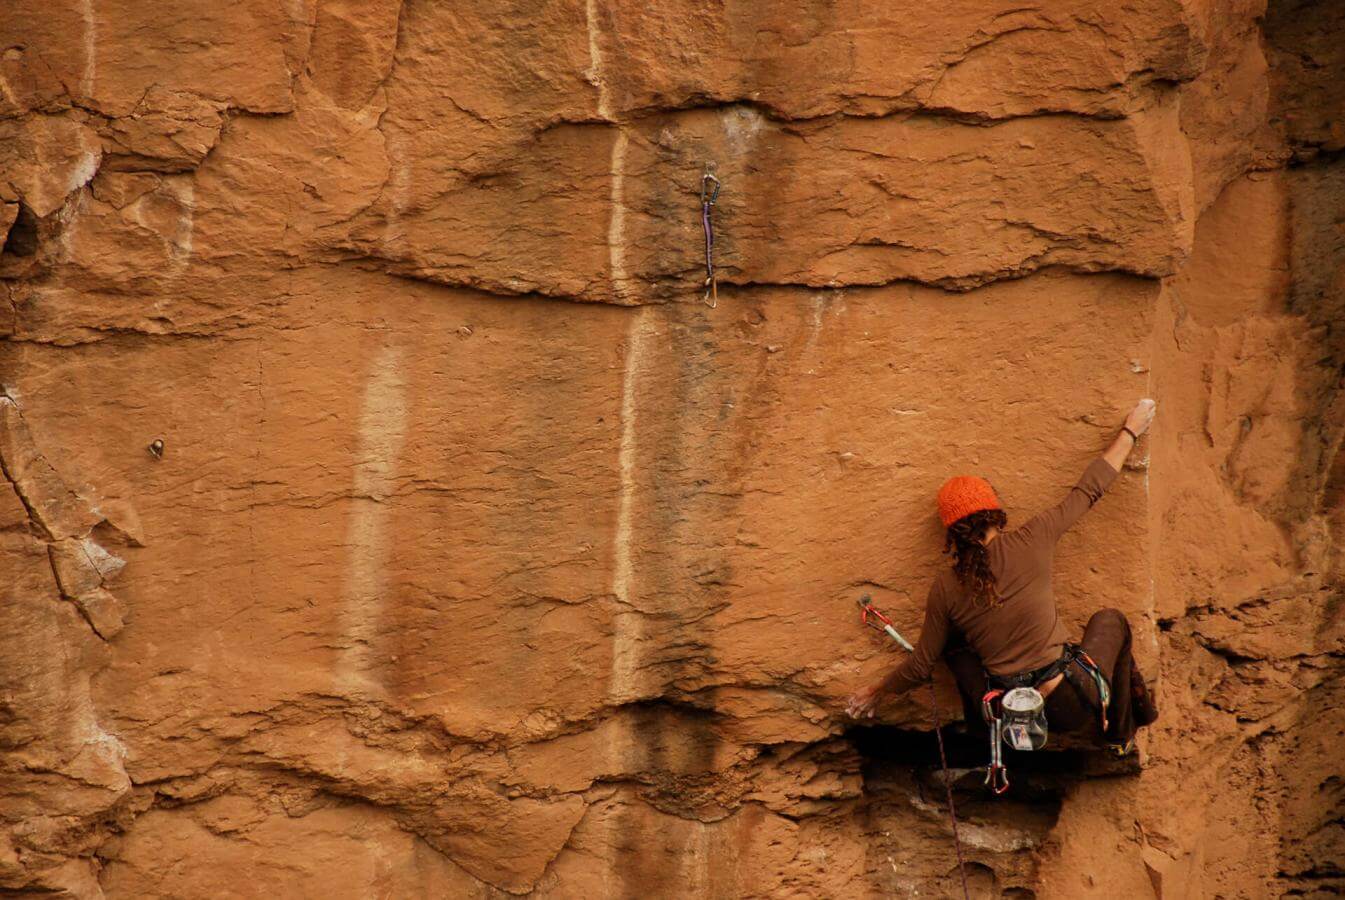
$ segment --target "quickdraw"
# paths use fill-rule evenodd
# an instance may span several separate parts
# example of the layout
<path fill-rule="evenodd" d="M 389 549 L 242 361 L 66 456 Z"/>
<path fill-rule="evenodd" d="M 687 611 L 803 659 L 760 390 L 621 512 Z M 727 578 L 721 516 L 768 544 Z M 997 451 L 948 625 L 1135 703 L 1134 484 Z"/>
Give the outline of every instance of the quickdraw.
<path fill-rule="evenodd" d="M 711 212 L 716 203 L 722 185 L 714 175 L 707 172 L 702 176 L 701 191 L 701 203 L 702 219 L 705 241 L 705 257 L 706 275 L 704 286 L 703 302 L 712 308 L 717 308 L 717 279 L 715 274 L 713 257 L 714 249 L 713 229 Z"/>
<path fill-rule="evenodd" d="M 932 678 L 929 683 L 931 712 L 938 745 L 943 780 L 945 788 L 961 884 L 965 900 L 970 900 L 970 896 L 960 838 L 951 781 L 948 776 L 948 766 L 934 684 Z M 874 606 L 869 595 L 862 595 L 858 601 L 862 616 L 861 620 L 864 625 L 884 633 L 909 652 L 913 652 L 914 648 L 896 629 L 891 620 Z"/>
<path fill-rule="evenodd" d="M 890 619 L 873 606 L 869 595 L 863 595 L 858 602 L 861 608 L 863 624 L 888 635 L 908 652 L 914 652 L 914 648 L 895 628 Z"/>
<path fill-rule="evenodd" d="M 982 698 L 982 715 L 989 729 L 990 755 L 984 783 L 997 795 L 1005 793 L 1010 786 L 1007 768 L 1003 765 L 1002 719 L 995 706 L 1006 691 L 993 689 L 986 692 Z"/>

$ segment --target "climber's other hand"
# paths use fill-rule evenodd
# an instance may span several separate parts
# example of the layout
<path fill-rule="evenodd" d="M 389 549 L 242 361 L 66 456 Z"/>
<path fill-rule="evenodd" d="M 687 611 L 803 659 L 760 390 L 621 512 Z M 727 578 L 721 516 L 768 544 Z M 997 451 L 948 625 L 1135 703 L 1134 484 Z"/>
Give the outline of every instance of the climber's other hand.
<path fill-rule="evenodd" d="M 849 699 L 847 706 L 847 713 L 853 718 L 859 719 L 864 718 L 873 718 L 880 701 L 879 689 L 875 687 L 865 687 L 854 693 Z"/>

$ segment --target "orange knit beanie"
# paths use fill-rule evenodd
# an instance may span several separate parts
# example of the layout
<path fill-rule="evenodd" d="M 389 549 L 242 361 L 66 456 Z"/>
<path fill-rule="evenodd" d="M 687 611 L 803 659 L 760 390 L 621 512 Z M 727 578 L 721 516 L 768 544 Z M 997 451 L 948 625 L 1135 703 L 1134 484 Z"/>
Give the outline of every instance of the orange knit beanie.
<path fill-rule="evenodd" d="M 946 528 L 966 516 L 976 512 L 994 509 L 1001 509 L 1001 505 L 992 487 L 985 479 L 974 476 L 958 476 L 948 479 L 938 493 L 938 509 L 943 524 Z"/>

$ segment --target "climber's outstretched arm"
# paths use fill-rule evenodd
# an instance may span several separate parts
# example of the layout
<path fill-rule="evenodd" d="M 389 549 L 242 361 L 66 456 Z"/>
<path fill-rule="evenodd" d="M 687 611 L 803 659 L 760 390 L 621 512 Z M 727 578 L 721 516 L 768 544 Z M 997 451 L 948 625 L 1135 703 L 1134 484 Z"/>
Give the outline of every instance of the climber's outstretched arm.
<path fill-rule="evenodd" d="M 951 621 L 947 599 L 940 588 L 940 580 L 936 579 L 927 597 L 924 623 L 913 653 L 907 657 L 878 684 L 858 690 L 848 701 L 847 710 L 852 717 L 861 718 L 872 717 L 877 707 L 885 697 L 901 693 L 930 678 L 935 663 L 942 654 L 949 636 Z"/>
<path fill-rule="evenodd" d="M 1154 418 L 1156 406 L 1153 400 L 1145 399 L 1140 401 L 1127 417 L 1121 430 L 1103 454 L 1092 461 L 1076 483 L 1059 503 L 1033 516 L 1018 531 L 1032 543 L 1042 548 L 1051 548 L 1076 521 L 1098 501 L 1115 479 L 1139 436 L 1145 432 Z"/>

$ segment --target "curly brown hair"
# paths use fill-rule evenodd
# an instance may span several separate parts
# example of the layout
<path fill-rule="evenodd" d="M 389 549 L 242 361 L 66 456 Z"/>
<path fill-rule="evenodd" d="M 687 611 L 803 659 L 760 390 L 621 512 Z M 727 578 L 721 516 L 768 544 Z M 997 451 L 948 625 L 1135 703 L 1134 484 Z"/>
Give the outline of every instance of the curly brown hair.
<path fill-rule="evenodd" d="M 992 509 L 972 513 L 958 520 L 947 528 L 944 552 L 954 557 L 954 570 L 959 581 L 976 602 L 992 607 L 1001 601 L 996 588 L 995 577 L 990 567 L 987 547 L 981 542 L 991 527 L 1002 529 L 1007 525 L 1007 516 L 1002 509 Z"/>

